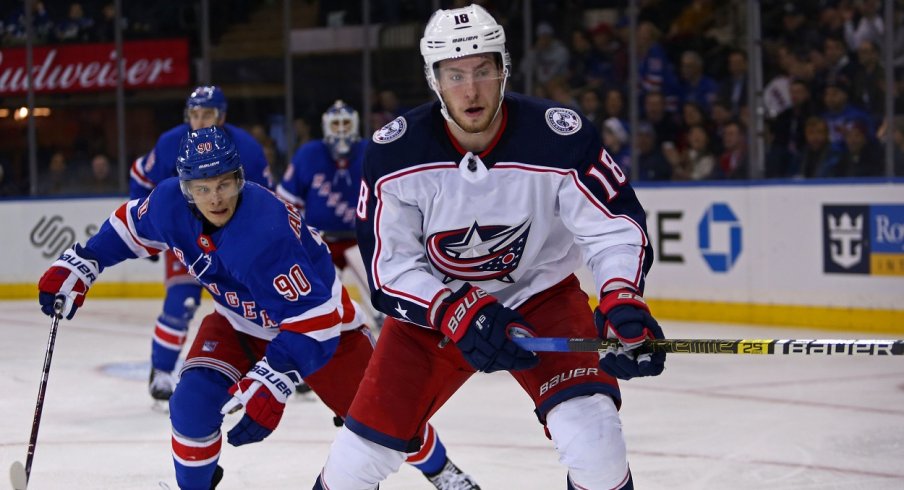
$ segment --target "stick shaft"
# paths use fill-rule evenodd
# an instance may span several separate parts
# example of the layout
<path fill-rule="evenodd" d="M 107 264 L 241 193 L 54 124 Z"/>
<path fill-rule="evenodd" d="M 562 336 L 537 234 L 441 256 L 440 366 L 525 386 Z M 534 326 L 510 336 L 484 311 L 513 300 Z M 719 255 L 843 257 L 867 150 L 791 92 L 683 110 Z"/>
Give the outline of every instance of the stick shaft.
<path fill-rule="evenodd" d="M 29 443 L 25 466 L 26 484 L 30 477 L 31 469 L 35 453 L 38 435 L 43 409 L 44 401 L 47 385 L 52 357 L 59 324 L 61 318 L 62 302 L 59 298 L 55 301 L 54 308 L 55 313 L 53 316 L 45 354 L 42 376 L 40 382 Z"/>
<path fill-rule="evenodd" d="M 868 340 L 812 339 L 659 339 L 646 341 L 647 345 L 654 350 L 668 353 L 711 354 L 787 355 L 817 355 L 878 356 L 904 356 L 904 340 Z M 522 338 L 512 339 L 522 348 L 536 352 L 605 352 L 610 346 L 615 347 L 619 342 L 615 339 L 589 338 Z"/>

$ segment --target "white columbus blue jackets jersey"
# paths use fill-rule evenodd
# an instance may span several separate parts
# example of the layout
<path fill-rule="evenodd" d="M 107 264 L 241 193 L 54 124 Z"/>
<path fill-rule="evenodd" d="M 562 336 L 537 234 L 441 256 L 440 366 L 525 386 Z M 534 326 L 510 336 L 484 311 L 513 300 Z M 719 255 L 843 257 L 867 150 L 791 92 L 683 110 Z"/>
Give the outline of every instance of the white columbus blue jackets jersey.
<path fill-rule="evenodd" d="M 134 161 L 130 170 L 130 199 L 146 197 L 155 186 L 166 178 L 177 176 L 177 159 L 182 139 L 191 129 L 189 124 L 183 123 L 163 133 L 158 139 L 152 151 Z M 246 180 L 257 183 L 268 188 L 273 187 L 267 161 L 262 148 L 249 132 L 230 124 L 224 124 L 223 127 L 232 139 L 242 162 Z"/>
<path fill-rule="evenodd" d="M 347 158 L 340 161 L 333 161 L 329 147 L 323 140 L 314 140 L 306 143 L 295 153 L 277 189 L 277 194 L 302 209 L 307 223 L 318 230 L 326 232 L 353 232 L 355 228 L 355 210 L 359 192 L 364 153 L 367 141 L 363 140 L 353 144 Z"/>
<path fill-rule="evenodd" d="M 87 243 L 86 248 L 97 257 L 101 267 L 108 267 L 126 259 L 146 257 L 169 247 L 214 299 L 216 311 L 224 315 L 235 329 L 259 338 L 270 340 L 282 329 L 304 334 L 320 342 L 337 337 L 342 326 L 340 320 L 348 315 L 342 308 L 342 290 L 327 248 L 318 235 L 307 227 L 297 210 L 257 184 L 246 182 L 234 215 L 227 224 L 206 236 L 199 212 L 188 204 L 181 192 L 178 179 L 171 178 L 162 181 L 147 198 L 129 201 L 118 208 Z"/>
<path fill-rule="evenodd" d="M 465 151 L 451 138 L 437 102 L 420 106 L 375 132 L 366 154 L 358 211 L 357 238 L 368 273 L 374 306 L 387 314 L 426 326 L 426 312 L 433 299 L 445 288 L 456 290 L 466 281 L 491 293 L 507 306 L 513 308 L 571 275 L 584 261 L 592 272 L 599 292 L 627 286 L 642 291 L 644 276 L 652 262 L 652 249 L 646 233 L 645 214 L 628 180 L 602 146 L 601 138 L 591 123 L 571 109 L 554 107 L 551 102 L 515 94 L 506 94 L 502 108 L 503 126 L 489 148 L 477 156 Z"/>

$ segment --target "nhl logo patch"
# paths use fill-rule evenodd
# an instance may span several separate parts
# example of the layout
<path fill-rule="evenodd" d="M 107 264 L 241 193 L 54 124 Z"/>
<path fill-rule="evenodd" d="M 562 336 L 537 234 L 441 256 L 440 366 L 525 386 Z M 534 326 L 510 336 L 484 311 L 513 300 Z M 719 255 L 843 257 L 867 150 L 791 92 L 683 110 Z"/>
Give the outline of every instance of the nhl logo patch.
<path fill-rule="evenodd" d="M 372 139 L 375 143 L 384 144 L 391 142 L 401 137 L 407 131 L 407 123 L 404 117 L 400 116 L 390 122 L 374 133 Z"/>
<path fill-rule="evenodd" d="M 582 121 L 578 114 L 573 110 L 567 108 L 556 107 L 547 109 L 545 114 L 545 118 L 550 128 L 556 133 L 560 135 L 568 135 L 573 134 L 580 130 L 582 126 Z"/>

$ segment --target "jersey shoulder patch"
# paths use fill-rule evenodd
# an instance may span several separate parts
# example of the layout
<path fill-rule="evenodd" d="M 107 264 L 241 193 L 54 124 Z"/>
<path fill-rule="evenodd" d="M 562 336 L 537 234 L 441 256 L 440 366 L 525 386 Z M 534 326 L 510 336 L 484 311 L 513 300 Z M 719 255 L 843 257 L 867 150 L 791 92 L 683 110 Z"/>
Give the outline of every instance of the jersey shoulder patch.
<path fill-rule="evenodd" d="M 396 140 L 403 136 L 407 129 L 408 125 L 407 121 L 403 116 L 399 116 L 375 132 L 374 133 L 372 139 L 376 144 L 386 144 Z"/>
<path fill-rule="evenodd" d="M 556 133 L 563 136 L 573 134 L 579 131 L 582 126 L 582 121 L 579 115 L 574 110 L 560 107 L 553 107 L 546 110 L 545 115 L 545 119 L 550 128 Z"/>

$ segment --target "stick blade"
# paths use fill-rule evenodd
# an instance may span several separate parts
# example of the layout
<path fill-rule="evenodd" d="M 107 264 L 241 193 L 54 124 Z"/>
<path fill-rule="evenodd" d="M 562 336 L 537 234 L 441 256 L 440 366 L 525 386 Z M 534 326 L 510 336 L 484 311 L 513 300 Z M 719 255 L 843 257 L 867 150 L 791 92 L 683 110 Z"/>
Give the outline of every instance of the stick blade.
<path fill-rule="evenodd" d="M 27 490 L 27 477 L 24 465 L 20 461 L 15 461 L 10 468 L 10 479 L 14 490 Z"/>

